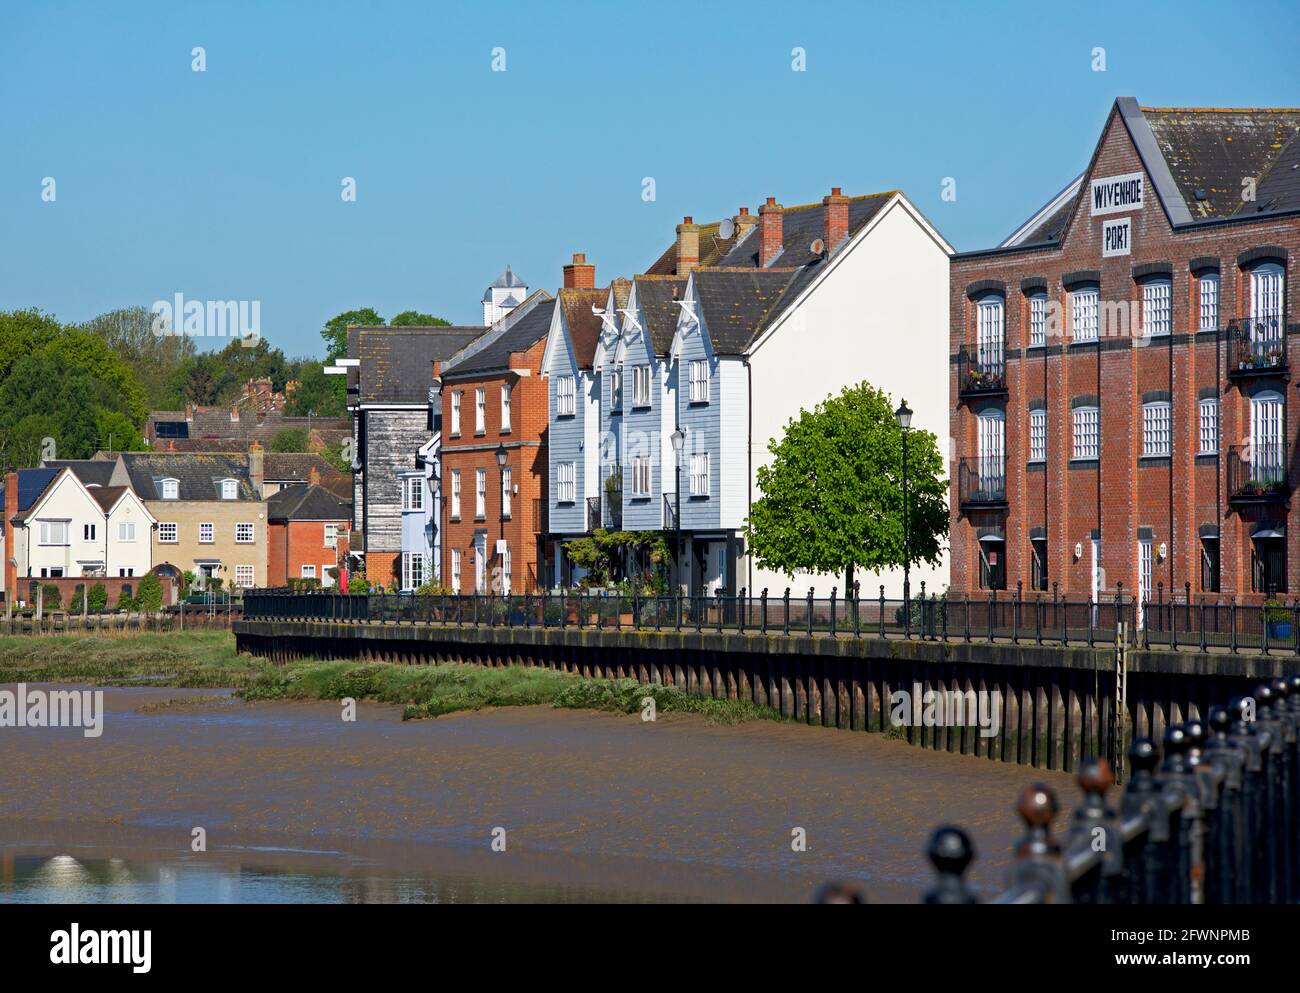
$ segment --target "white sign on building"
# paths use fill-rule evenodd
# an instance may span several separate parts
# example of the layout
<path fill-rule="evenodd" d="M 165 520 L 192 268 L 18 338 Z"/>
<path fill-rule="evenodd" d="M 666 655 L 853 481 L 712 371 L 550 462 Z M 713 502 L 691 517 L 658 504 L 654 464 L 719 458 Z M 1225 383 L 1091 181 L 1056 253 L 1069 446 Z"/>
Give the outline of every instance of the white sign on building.
<path fill-rule="evenodd" d="M 1131 217 L 1126 217 L 1121 219 L 1105 221 L 1102 226 L 1102 257 L 1127 256 L 1131 254 Z"/>
<path fill-rule="evenodd" d="M 1090 198 L 1091 215 L 1094 216 L 1143 209 L 1144 175 L 1140 172 L 1118 176 L 1095 179 L 1091 181 Z"/>

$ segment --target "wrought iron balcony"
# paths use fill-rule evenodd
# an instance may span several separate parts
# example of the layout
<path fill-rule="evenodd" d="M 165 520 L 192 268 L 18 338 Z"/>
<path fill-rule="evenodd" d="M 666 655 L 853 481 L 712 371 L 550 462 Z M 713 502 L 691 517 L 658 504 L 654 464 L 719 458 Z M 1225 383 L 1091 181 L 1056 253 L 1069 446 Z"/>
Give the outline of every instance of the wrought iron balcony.
<path fill-rule="evenodd" d="M 679 525 L 677 518 L 676 494 L 663 494 L 663 526 L 665 530 L 677 530 Z"/>
<path fill-rule="evenodd" d="M 1281 316 L 1231 322 L 1226 329 L 1227 347 L 1227 368 L 1230 379 L 1253 376 L 1285 374 L 1288 370 L 1286 324 Z"/>
<path fill-rule="evenodd" d="M 1006 481 L 1006 464 L 1004 456 L 985 456 L 960 460 L 958 468 L 958 485 L 959 501 L 962 508 L 997 508 L 1007 506 Z"/>
<path fill-rule="evenodd" d="M 1289 454 L 1287 446 L 1280 444 L 1232 446 L 1228 454 L 1228 490 L 1230 502 L 1237 504 L 1268 503 L 1285 501 L 1288 493 L 1288 476 Z"/>
<path fill-rule="evenodd" d="M 1007 391 L 1005 360 L 1005 353 L 1000 344 L 997 348 L 985 347 L 974 350 L 964 347 L 959 351 L 957 367 L 959 396 L 1005 395 Z"/>
<path fill-rule="evenodd" d="M 607 485 L 604 492 L 601 510 L 602 527 L 612 530 L 621 530 L 622 524 L 623 493 L 621 487 L 612 487 Z"/>
<path fill-rule="evenodd" d="M 587 510 L 586 531 L 593 532 L 602 526 L 601 517 L 601 497 L 599 495 L 586 498 Z"/>

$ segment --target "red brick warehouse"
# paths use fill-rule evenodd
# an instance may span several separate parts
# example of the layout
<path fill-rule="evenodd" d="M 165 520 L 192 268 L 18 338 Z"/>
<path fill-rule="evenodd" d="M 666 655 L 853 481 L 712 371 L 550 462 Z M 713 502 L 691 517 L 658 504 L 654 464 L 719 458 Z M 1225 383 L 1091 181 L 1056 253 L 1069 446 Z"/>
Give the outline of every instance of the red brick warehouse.
<path fill-rule="evenodd" d="M 1259 602 L 1266 594 L 1300 593 L 1300 556 L 1290 551 L 1299 536 L 1290 528 L 1300 423 L 1291 370 L 1300 360 L 1293 262 L 1300 248 L 1300 109 L 1154 109 L 1123 97 L 1114 104 L 1086 171 L 997 248 L 957 254 L 951 259 L 951 549 L 953 591 L 1012 590 L 1085 598 L 1125 590 L 1154 598 L 1206 594 Z"/>

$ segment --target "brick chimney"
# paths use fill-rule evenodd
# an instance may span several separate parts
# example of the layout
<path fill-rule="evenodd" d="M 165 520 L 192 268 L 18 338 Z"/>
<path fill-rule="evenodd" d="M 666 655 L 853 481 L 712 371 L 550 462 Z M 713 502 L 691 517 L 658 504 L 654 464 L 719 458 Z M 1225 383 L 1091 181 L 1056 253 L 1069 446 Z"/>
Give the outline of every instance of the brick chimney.
<path fill-rule="evenodd" d="M 848 235 L 848 198 L 841 195 L 841 187 L 833 187 L 830 195 L 823 199 L 823 237 L 828 253 L 838 246 Z"/>
<path fill-rule="evenodd" d="M 262 447 L 258 442 L 254 442 L 250 448 L 248 460 L 250 478 L 254 491 L 259 499 L 263 498 L 264 480 L 264 452 Z"/>
<path fill-rule="evenodd" d="M 677 239 L 677 250 L 676 275 L 682 275 L 688 273 L 699 265 L 699 226 L 694 223 L 692 217 L 688 215 L 683 218 L 683 222 L 676 227 Z"/>
<path fill-rule="evenodd" d="M 585 253 L 573 253 L 572 262 L 563 266 L 563 288 L 591 289 L 595 287 L 595 265 L 587 263 Z"/>
<path fill-rule="evenodd" d="M 314 465 L 312 465 L 309 470 L 309 474 L 308 481 L 309 485 L 318 486 L 321 480 L 320 473 L 318 467 Z"/>
<path fill-rule="evenodd" d="M 230 412 L 230 419 L 232 423 L 238 423 L 240 417 L 238 404 L 232 404 Z"/>
<path fill-rule="evenodd" d="M 783 206 L 776 203 L 774 197 L 769 197 L 759 210 L 759 230 L 760 236 L 759 267 L 768 267 L 783 248 Z"/>
<path fill-rule="evenodd" d="M 739 208 L 739 213 L 732 220 L 736 227 L 736 239 L 739 240 L 745 236 L 757 223 L 757 219 L 751 215 L 748 206 L 743 206 Z"/>
<path fill-rule="evenodd" d="M 192 423 L 194 419 L 196 408 L 195 404 L 192 402 L 187 402 L 185 412 L 186 421 Z"/>
<path fill-rule="evenodd" d="M 5 489 L 3 530 L 4 538 L 4 562 L 5 594 L 6 600 L 16 606 L 17 602 L 17 582 L 16 549 L 13 520 L 18 511 L 18 472 L 12 471 L 6 475 Z"/>

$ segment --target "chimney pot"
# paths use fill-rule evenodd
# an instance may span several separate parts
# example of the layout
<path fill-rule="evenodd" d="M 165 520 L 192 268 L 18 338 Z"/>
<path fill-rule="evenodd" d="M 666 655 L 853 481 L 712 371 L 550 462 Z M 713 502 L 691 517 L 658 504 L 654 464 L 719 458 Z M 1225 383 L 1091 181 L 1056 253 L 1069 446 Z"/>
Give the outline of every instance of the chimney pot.
<path fill-rule="evenodd" d="M 823 239 L 828 253 L 833 250 L 848 236 L 848 199 L 842 195 L 840 187 L 833 187 L 831 194 L 823 199 Z"/>
<path fill-rule="evenodd" d="M 741 206 L 739 209 L 740 216 L 749 216 L 749 208 L 746 206 Z"/>
<path fill-rule="evenodd" d="M 841 187 L 833 187 L 831 192 L 833 196 L 841 196 Z"/>
<path fill-rule="evenodd" d="M 766 205 L 770 206 L 775 205 L 775 197 L 770 196 L 766 198 Z"/>
<path fill-rule="evenodd" d="M 574 252 L 572 258 L 572 262 L 563 266 L 563 288 L 569 288 L 590 289 L 595 287 L 595 265 L 587 263 L 585 253 Z"/>
<path fill-rule="evenodd" d="M 783 207 L 775 203 L 775 197 L 768 197 L 766 202 L 759 210 L 760 247 L 759 252 L 759 266 L 763 268 L 768 267 L 783 249 Z"/>
<path fill-rule="evenodd" d="M 692 217 L 688 215 L 676 229 L 677 239 L 677 250 L 676 275 L 684 275 L 699 266 L 699 227 L 693 223 Z"/>

